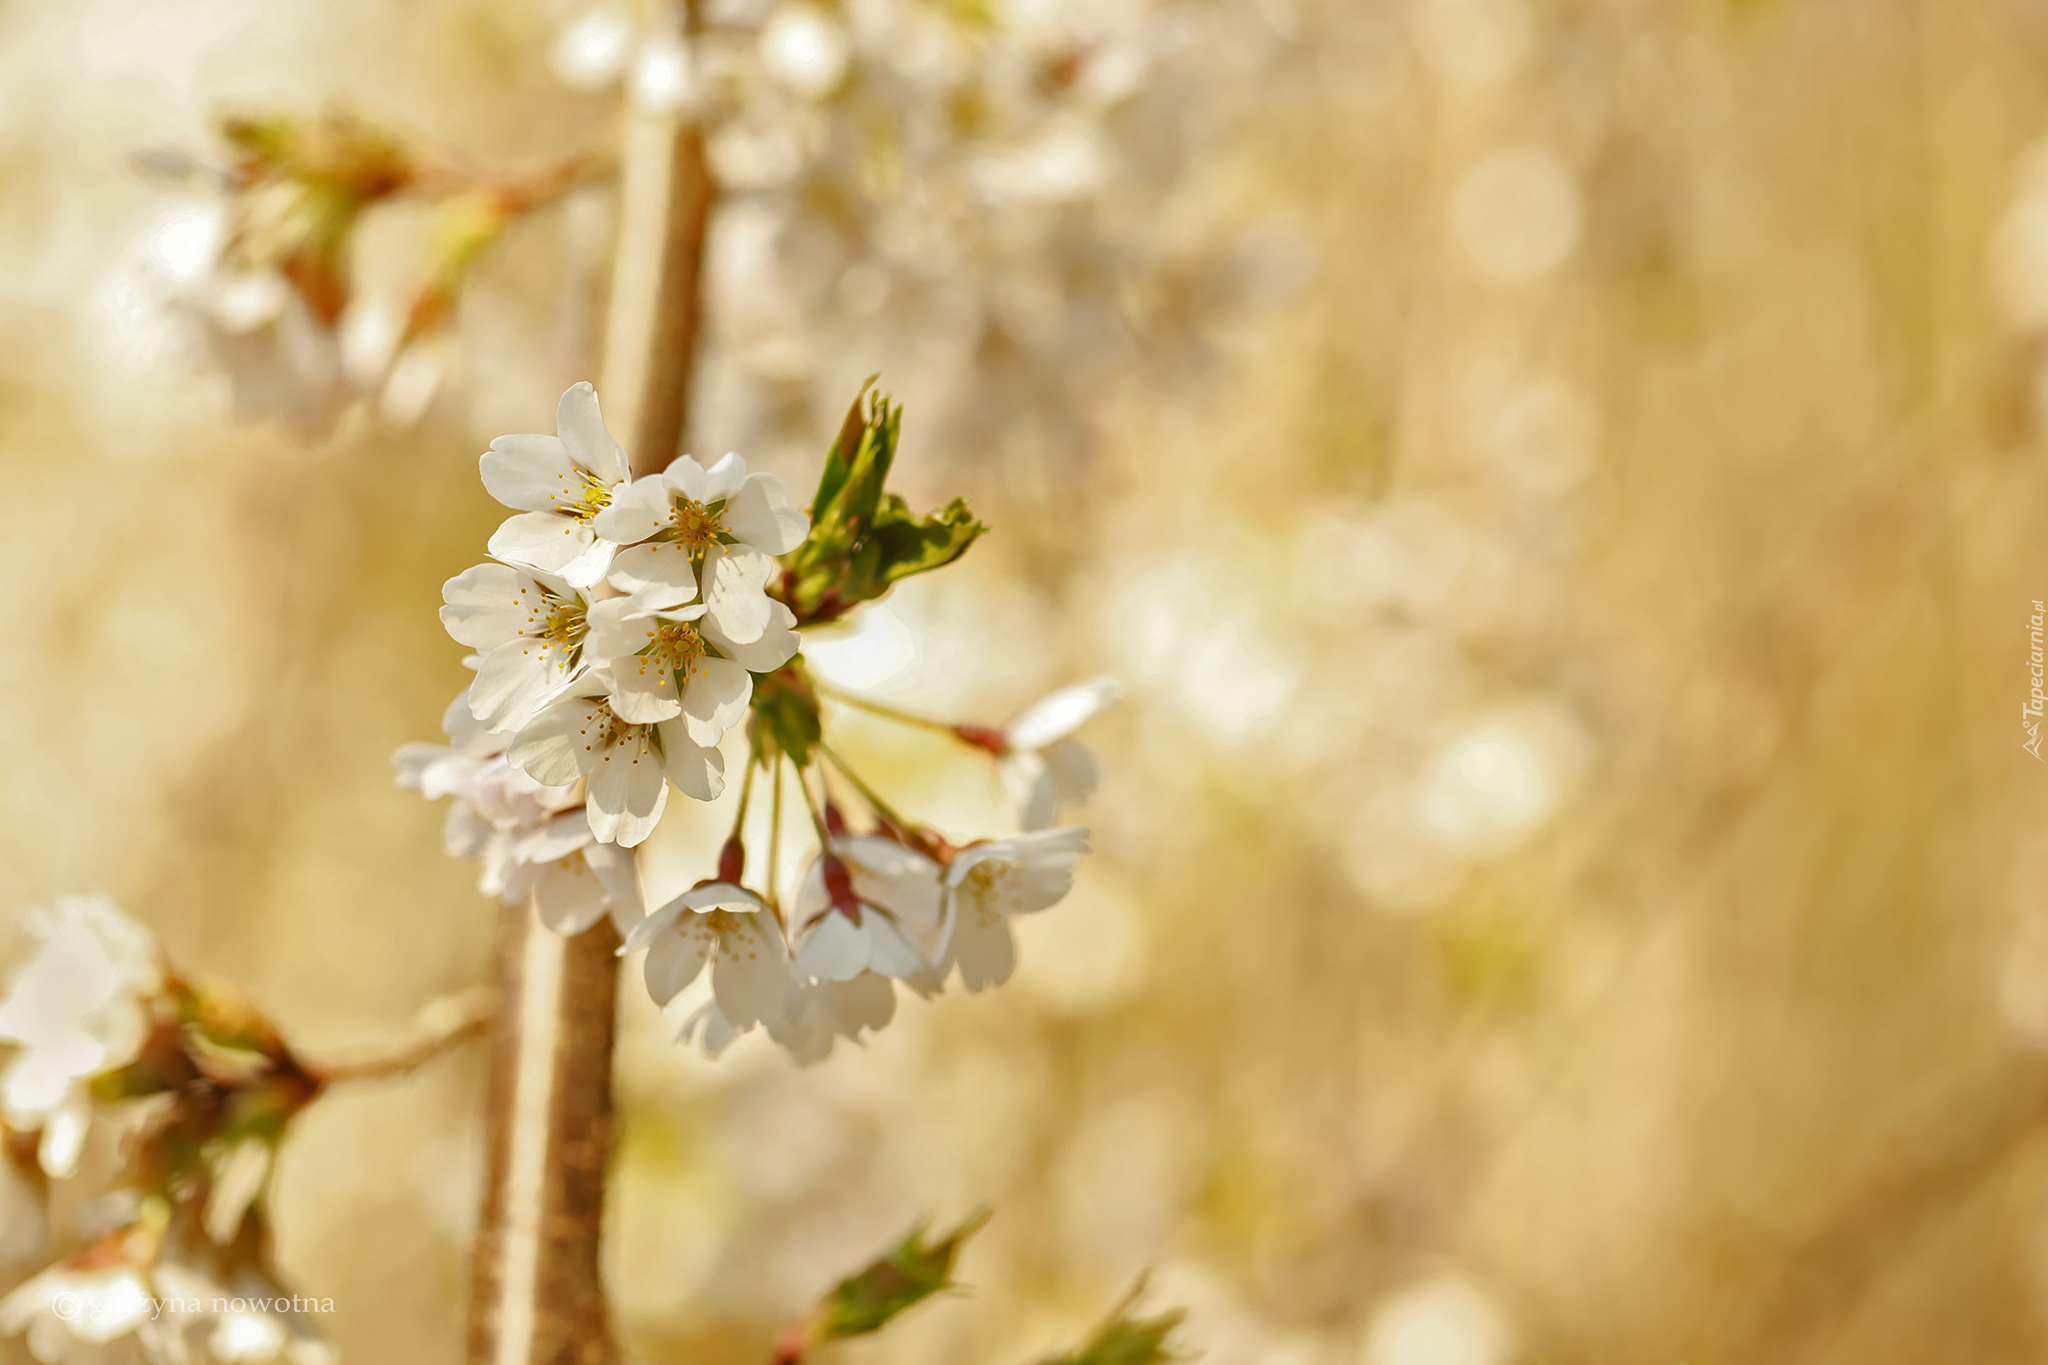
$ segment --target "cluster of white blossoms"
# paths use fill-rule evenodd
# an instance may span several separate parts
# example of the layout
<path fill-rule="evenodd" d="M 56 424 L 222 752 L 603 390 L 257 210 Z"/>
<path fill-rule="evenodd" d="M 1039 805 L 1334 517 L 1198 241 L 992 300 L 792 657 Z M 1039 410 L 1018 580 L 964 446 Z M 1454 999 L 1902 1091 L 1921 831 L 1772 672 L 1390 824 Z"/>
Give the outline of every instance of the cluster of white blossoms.
<path fill-rule="evenodd" d="M 801 1061 L 814 1061 L 893 1017 L 896 981 L 929 996 L 956 974 L 969 991 L 1006 981 L 1016 961 L 1008 918 L 1045 909 L 1067 895 L 1088 839 L 1080 826 L 1051 827 L 1060 807 L 1087 797 L 1097 769 L 1073 733 L 1115 698 L 1115 684 L 1101 679 L 1057 692 L 1003 728 L 930 721 L 848 696 L 837 700 L 950 734 L 994 756 L 1024 832 L 960 844 L 897 813 L 825 740 L 821 692 L 799 655 L 803 627 L 840 620 L 902 577 L 951 563 L 983 529 L 960 503 L 919 519 L 883 490 L 901 414 L 882 399 L 855 408 L 828 458 L 811 515 L 795 509 L 781 482 L 731 454 L 707 468 L 688 456 L 637 480 L 603 422 L 592 386 L 578 383 L 560 401 L 556 434 L 500 437 L 481 459 L 485 487 L 515 512 L 489 540 L 493 559 L 448 581 L 441 616 L 477 674 L 443 718 L 450 746 L 405 745 L 393 759 L 402 786 L 455 801 L 446 829 L 449 852 L 483 862 L 482 889 L 533 910 L 556 933 L 581 933 L 608 911 L 628 953 L 644 951 L 647 989 L 665 1007 L 702 979 L 709 988 L 682 1028 L 714 1054 L 757 1024 Z M 726 785 L 725 737 L 744 724 L 747 754 L 737 819 L 714 874 L 645 916 L 632 852 L 658 825 L 672 786 L 698 802 L 718 798 Z M 757 777 L 772 790 L 767 842 L 776 844 L 789 774 L 819 841 L 808 869 L 786 898 L 772 879 L 747 879 L 749 820 Z M 869 829 L 851 830 L 842 806 L 849 790 L 868 811 Z"/>
<path fill-rule="evenodd" d="M 33 1151 L 38 1179 L 17 1181 L 6 1230 L 10 1266 L 31 1266 L 50 1254 L 49 1243 L 92 1233 L 81 1249 L 13 1286 L 0 1301 L 0 1338 L 19 1337 L 44 1365 L 88 1365 L 134 1359 L 153 1365 L 329 1365 L 335 1353 L 309 1325 L 316 1304 L 283 1290 L 269 1264 L 262 1195 L 274 1145 L 289 1118 L 321 1089 L 262 1018 L 220 988 L 184 981 L 164 963 L 152 936 L 103 897 L 71 896 L 21 917 L 36 945 L 0 999 L 0 1042 L 14 1048 L 0 1072 L 0 1159 L 12 1163 Z M 50 1214 L 50 1181 L 80 1182 L 99 1167 L 81 1161 L 95 1115 L 119 1108 L 126 1153 L 108 1198 L 84 1207 L 129 1219 L 113 1228 L 78 1229 Z M 32 1221 L 33 1245 L 16 1236 Z"/>

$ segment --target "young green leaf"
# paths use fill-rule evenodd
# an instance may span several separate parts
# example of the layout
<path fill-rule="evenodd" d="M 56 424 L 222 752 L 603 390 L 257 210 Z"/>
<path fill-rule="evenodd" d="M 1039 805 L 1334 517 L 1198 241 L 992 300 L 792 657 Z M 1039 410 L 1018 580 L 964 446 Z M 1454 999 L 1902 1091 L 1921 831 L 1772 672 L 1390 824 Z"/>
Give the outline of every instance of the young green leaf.
<path fill-rule="evenodd" d="M 986 528 L 971 513 L 965 499 L 957 499 L 937 512 L 918 517 L 899 496 L 884 489 L 900 435 L 902 409 L 864 385 L 826 459 L 811 511 L 812 529 L 805 543 L 786 559 L 781 595 L 804 625 L 834 620 L 859 603 L 881 596 L 899 579 L 946 565 L 959 557 Z"/>
<path fill-rule="evenodd" d="M 1135 1317 L 1131 1311 L 1144 1286 L 1142 1280 L 1086 1343 L 1071 1353 L 1047 1358 L 1041 1365 L 1158 1365 L 1181 1358 L 1167 1346 L 1167 1339 L 1184 1318 L 1184 1310 L 1175 1309 L 1150 1317 Z"/>
<path fill-rule="evenodd" d="M 856 1274 L 838 1283 L 791 1334 L 780 1355 L 783 1360 L 799 1360 L 807 1349 L 823 1343 L 875 1332 L 906 1310 L 941 1291 L 958 1286 L 950 1276 L 960 1248 L 988 1219 L 989 1210 L 979 1211 L 944 1238 L 927 1242 L 925 1225 L 914 1227 L 900 1244 Z"/>

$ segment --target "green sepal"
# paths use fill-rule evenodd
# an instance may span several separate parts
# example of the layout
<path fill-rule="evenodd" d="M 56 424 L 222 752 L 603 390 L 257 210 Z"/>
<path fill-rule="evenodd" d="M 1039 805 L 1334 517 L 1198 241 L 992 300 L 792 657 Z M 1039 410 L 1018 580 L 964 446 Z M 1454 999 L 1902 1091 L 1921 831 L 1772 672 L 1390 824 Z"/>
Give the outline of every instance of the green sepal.
<path fill-rule="evenodd" d="M 986 529 L 960 497 L 935 513 L 917 517 L 899 496 L 884 490 L 900 436 L 902 409 L 882 393 L 869 393 L 870 379 L 854 402 L 825 461 L 811 509 L 812 529 L 804 544 L 786 558 L 781 594 L 802 625 L 834 620 L 858 604 L 881 596 L 898 580 L 954 562 Z"/>
<path fill-rule="evenodd" d="M 753 716 L 751 735 L 754 761 L 767 765 L 777 750 L 790 758 L 800 769 L 808 765 L 812 748 L 821 742 L 822 732 L 817 693 L 803 670 L 801 654 L 773 673 L 756 676 L 751 705 Z"/>
<path fill-rule="evenodd" d="M 961 1245 L 984 1225 L 991 1213 L 983 1208 L 943 1239 L 927 1242 L 923 1223 L 913 1228 L 899 1245 L 854 1275 L 843 1280 L 818 1303 L 804 1323 L 803 1334 L 807 1346 L 872 1333 L 908 1309 L 939 1292 L 959 1286 L 950 1276 Z"/>

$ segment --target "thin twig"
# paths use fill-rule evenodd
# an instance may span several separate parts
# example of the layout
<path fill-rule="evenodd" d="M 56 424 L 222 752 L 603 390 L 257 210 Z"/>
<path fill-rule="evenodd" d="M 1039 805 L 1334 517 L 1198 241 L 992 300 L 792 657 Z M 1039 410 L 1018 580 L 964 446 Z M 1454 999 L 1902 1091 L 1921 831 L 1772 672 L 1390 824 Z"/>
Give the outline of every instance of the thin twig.
<path fill-rule="evenodd" d="M 495 1014 L 498 993 L 489 984 L 481 984 L 435 999 L 422 1008 L 405 1031 L 383 1042 L 339 1050 L 308 1061 L 305 1069 L 325 1083 L 396 1076 L 414 1070 L 449 1048 L 481 1034 Z"/>

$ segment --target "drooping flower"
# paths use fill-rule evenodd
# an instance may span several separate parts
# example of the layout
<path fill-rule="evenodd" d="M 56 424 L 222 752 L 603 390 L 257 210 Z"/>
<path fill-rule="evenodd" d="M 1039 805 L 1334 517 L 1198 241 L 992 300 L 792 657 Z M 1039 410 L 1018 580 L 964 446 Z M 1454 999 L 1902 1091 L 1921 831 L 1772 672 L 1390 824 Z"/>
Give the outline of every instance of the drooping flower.
<path fill-rule="evenodd" d="M 892 1020 L 896 1003 L 892 980 L 869 970 L 847 980 L 804 981 L 788 978 L 778 1009 L 761 1020 L 771 1039 L 786 1050 L 800 1065 L 813 1066 L 827 1057 L 838 1038 L 860 1043 L 864 1032 L 878 1032 Z M 716 1058 L 738 1037 L 752 1030 L 754 1024 L 737 1025 L 728 1019 L 715 998 L 705 1002 L 685 1020 L 676 1041 L 697 1041 L 707 1057 Z"/>
<path fill-rule="evenodd" d="M 865 971 L 845 980 L 793 981 L 779 1017 L 765 1021 L 768 1034 L 801 1065 L 813 1065 L 826 1059 L 838 1037 L 860 1043 L 864 1031 L 878 1032 L 892 1021 L 896 1002 L 892 980 L 874 971 Z"/>
<path fill-rule="evenodd" d="M 657 1005 L 666 1006 L 710 967 L 712 990 L 720 1017 L 734 1034 L 745 1031 L 761 1020 L 780 1014 L 790 981 L 787 949 L 779 926 L 759 895 L 729 881 L 705 882 L 668 902 L 638 925 L 620 948 L 621 955 L 645 949 L 644 975 L 648 990 Z"/>
<path fill-rule="evenodd" d="M 613 584 L 629 592 L 666 594 L 671 602 L 689 601 L 701 591 L 707 620 L 721 637 L 740 646 L 758 641 L 777 624 L 776 603 L 765 594 L 778 556 L 799 547 L 809 532 L 809 518 L 793 506 L 781 481 L 770 473 L 748 473 L 743 457 L 730 453 L 707 470 L 688 455 L 678 458 L 662 474 L 643 477 L 620 489 L 594 523 L 596 534 L 621 547 L 610 572 Z"/>
<path fill-rule="evenodd" d="M 101 896 L 60 896 L 53 910 L 31 909 L 26 926 L 42 945 L 16 977 L 0 1009 L 0 1039 L 19 1048 L 0 1073 L 0 1117 L 15 1130 L 41 1130 L 39 1161 L 48 1174 L 62 1178 L 75 1170 L 92 1117 L 91 1077 L 132 1060 L 148 1029 L 145 1001 L 162 983 L 152 936 Z"/>
<path fill-rule="evenodd" d="M 611 672 L 593 668 L 521 730 L 506 752 L 509 761 L 542 785 L 563 786 L 587 775 L 586 810 L 591 831 L 602 842 L 632 847 L 644 840 L 660 820 L 670 781 L 694 799 L 714 800 L 724 788 L 723 755 L 714 747 L 697 743 L 683 717 L 651 724 L 624 720 L 610 705 L 614 682 Z"/>
<path fill-rule="evenodd" d="M 524 434 L 497 437 L 479 462 L 484 485 L 500 502 L 523 512 L 506 520 L 492 536 L 488 547 L 494 556 L 555 573 L 575 587 L 589 588 L 605 576 L 615 546 L 599 538 L 593 526 L 630 477 L 625 453 L 603 425 L 595 388 L 585 381 L 567 389 L 558 405 L 558 435 Z"/>
<path fill-rule="evenodd" d="M 588 597 L 565 579 L 547 572 L 492 563 L 475 566 L 444 583 L 441 619 L 452 638 L 482 653 L 483 659 L 469 693 L 473 714 L 488 730 L 518 729 L 579 674 L 585 663 L 585 638 L 590 630 Z"/>
<path fill-rule="evenodd" d="M 945 869 L 944 937 L 937 955 L 941 977 L 957 963 L 963 983 L 971 993 L 1007 981 L 1015 966 L 1016 949 L 1008 918 L 1045 910 L 1070 893 L 1080 856 L 1090 851 L 1085 827 L 1068 826 L 977 843 L 959 851 Z"/>
<path fill-rule="evenodd" d="M 642 917 L 642 902 L 633 855 L 621 847 L 597 842 L 581 806 L 583 797 L 574 784 L 546 787 L 508 763 L 503 751 L 511 736 L 484 731 L 471 714 L 466 691 L 453 701 L 443 722 L 453 745 L 407 744 L 392 756 L 398 783 L 431 799 L 453 796 L 443 840 L 449 854 L 481 863 L 479 890 L 508 904 L 528 903 L 547 928 L 566 935 L 580 933 L 608 912 L 623 935 Z"/>
<path fill-rule="evenodd" d="M 840 836 L 811 863 L 795 899 L 794 925 L 804 935 L 792 964 L 798 978 L 823 981 L 847 981 L 868 970 L 886 977 L 915 981 L 930 974 L 941 930 L 940 866 L 922 853 L 879 835 Z"/>
<path fill-rule="evenodd" d="M 1061 689 L 1032 704 L 999 731 L 960 726 L 962 736 L 989 749 L 998 759 L 998 777 L 1025 830 L 1049 828 L 1063 805 L 1084 802 L 1099 781 L 1099 770 L 1092 754 L 1071 735 L 1117 699 L 1121 688 L 1113 677 L 1100 677 Z"/>

